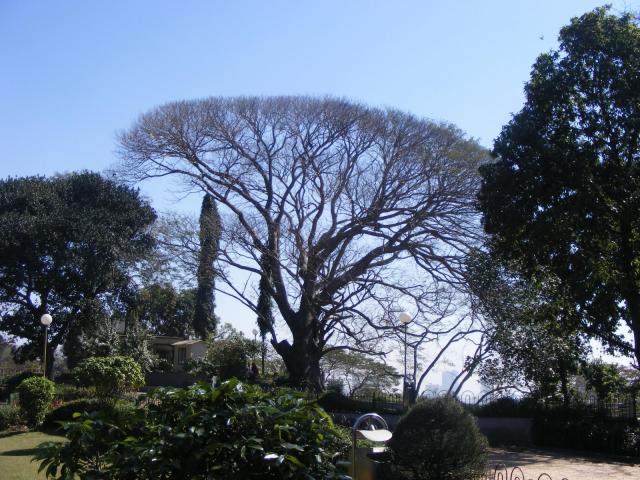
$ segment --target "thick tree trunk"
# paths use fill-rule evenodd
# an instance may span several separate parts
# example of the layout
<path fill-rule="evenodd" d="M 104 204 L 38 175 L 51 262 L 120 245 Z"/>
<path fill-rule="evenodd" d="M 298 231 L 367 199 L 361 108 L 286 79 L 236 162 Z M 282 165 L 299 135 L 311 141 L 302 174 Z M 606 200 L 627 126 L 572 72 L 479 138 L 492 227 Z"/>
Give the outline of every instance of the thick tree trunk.
<path fill-rule="evenodd" d="M 285 340 L 278 343 L 274 343 L 273 346 L 283 359 L 289 375 L 289 379 L 293 387 L 318 392 L 322 390 L 323 386 L 320 365 L 320 361 L 322 354 L 322 350 L 319 339 L 314 333 L 313 322 L 302 314 L 298 314 L 298 321 L 295 323 L 296 327 L 292 328 L 294 338 L 292 344 Z"/>

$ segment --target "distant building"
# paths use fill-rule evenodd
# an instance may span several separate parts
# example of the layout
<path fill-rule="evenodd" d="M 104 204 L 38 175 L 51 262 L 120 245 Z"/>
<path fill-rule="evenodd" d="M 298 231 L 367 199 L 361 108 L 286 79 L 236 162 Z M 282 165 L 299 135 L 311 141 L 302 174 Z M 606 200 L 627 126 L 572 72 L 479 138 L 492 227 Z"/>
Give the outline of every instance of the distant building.
<path fill-rule="evenodd" d="M 449 389 L 453 384 L 457 376 L 457 372 L 456 371 L 448 370 L 449 371 L 444 371 L 442 374 L 442 379 L 441 390 L 446 391 L 450 390 Z"/>
<path fill-rule="evenodd" d="M 176 371 L 182 370 L 185 362 L 189 359 L 196 359 L 203 358 L 206 353 L 207 347 L 206 342 L 199 339 L 191 339 L 180 337 L 158 336 L 151 336 L 151 348 L 158 357 L 169 362 Z"/>

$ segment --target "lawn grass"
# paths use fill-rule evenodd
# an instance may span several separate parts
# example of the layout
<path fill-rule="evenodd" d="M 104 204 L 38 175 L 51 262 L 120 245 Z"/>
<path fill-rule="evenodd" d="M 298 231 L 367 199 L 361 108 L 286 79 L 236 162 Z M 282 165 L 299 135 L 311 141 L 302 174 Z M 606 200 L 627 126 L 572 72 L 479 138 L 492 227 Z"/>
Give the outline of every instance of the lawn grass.
<path fill-rule="evenodd" d="M 29 432 L 25 433 L 0 433 L 0 479 L 5 480 L 45 480 L 44 474 L 38 475 L 37 471 L 39 463 L 31 462 L 33 454 L 37 451 L 37 447 L 40 443 L 48 441 L 60 441 L 65 438 L 38 432 Z"/>

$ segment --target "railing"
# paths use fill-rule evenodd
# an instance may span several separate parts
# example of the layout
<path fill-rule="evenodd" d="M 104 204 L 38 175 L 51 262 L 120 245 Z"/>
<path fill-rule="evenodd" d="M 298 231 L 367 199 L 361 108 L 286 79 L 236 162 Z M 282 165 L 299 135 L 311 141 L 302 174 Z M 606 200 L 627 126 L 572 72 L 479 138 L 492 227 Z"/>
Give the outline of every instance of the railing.
<path fill-rule="evenodd" d="M 493 468 L 485 475 L 473 478 L 473 480 L 535 480 L 554 480 L 548 473 L 543 473 L 535 477 L 526 477 L 523 471 L 520 467 L 516 466 L 509 469 L 505 464 L 500 464 Z M 568 480 L 565 476 L 560 480 Z"/>
<path fill-rule="evenodd" d="M 0 367 L 0 378 L 10 377 L 24 372 L 29 372 L 40 373 L 43 371 L 36 367 Z"/>
<path fill-rule="evenodd" d="M 596 395 L 583 395 L 577 398 L 573 398 L 569 404 L 570 407 L 581 407 L 592 413 L 613 418 L 636 418 L 640 413 L 638 406 L 639 400 L 637 395 L 629 394 L 616 397 L 611 397 L 605 400 L 600 400 Z M 403 403 L 401 394 L 389 394 L 372 392 L 352 394 L 349 398 L 360 402 L 369 403 L 372 407 L 393 408 L 402 408 Z M 522 405 L 521 400 L 512 398 L 502 394 L 496 394 L 484 396 L 480 396 L 465 390 L 456 397 L 459 402 L 470 408 L 477 408 L 485 406 L 501 399 L 510 399 L 513 403 L 513 407 L 517 408 Z M 561 401 L 541 400 L 534 405 L 529 403 L 528 407 L 537 410 L 541 410 L 558 408 L 563 405 Z M 448 391 L 425 391 L 420 394 L 419 398 L 435 398 L 447 395 Z"/>

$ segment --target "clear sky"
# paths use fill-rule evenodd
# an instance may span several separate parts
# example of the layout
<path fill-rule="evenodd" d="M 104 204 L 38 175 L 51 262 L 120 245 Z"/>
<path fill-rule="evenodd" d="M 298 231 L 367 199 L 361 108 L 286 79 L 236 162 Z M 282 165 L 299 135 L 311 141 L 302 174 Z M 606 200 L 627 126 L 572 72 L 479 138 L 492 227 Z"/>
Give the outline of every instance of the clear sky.
<path fill-rule="evenodd" d="M 519 110 L 523 101 L 522 88 L 537 55 L 556 47 L 558 30 L 571 19 L 603 3 L 586 0 L 475 0 L 444 1 L 288 0 L 170 1 L 0 0 L 0 177 L 55 173 L 82 169 L 103 170 L 113 163 L 114 135 L 148 109 L 168 101 L 213 96 L 298 94 L 343 96 L 373 105 L 397 107 L 431 119 L 451 121 L 488 148 L 512 113 Z M 164 186 L 143 185 L 157 210 L 198 210 L 199 199 L 177 205 Z M 612 1 L 614 11 L 639 10 L 640 1 Z M 222 302 L 219 313 L 224 319 L 238 315 L 231 303 Z"/>

